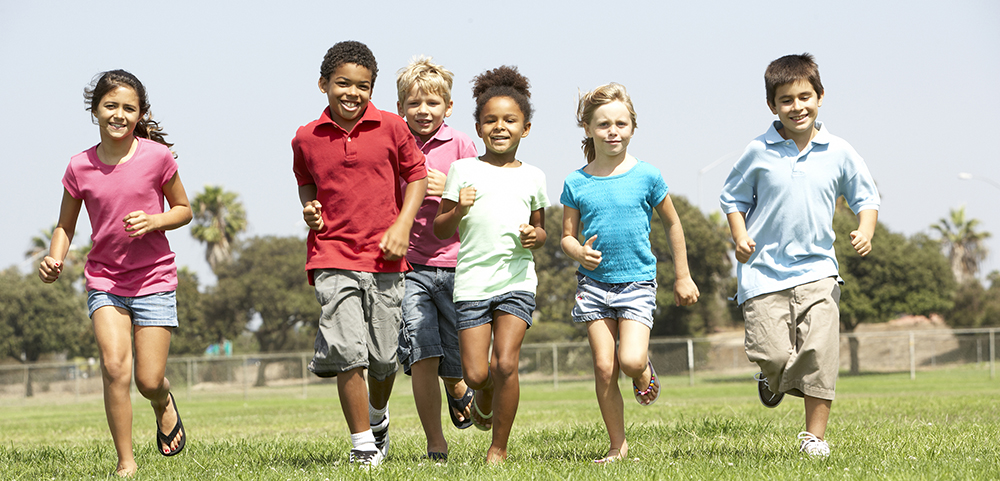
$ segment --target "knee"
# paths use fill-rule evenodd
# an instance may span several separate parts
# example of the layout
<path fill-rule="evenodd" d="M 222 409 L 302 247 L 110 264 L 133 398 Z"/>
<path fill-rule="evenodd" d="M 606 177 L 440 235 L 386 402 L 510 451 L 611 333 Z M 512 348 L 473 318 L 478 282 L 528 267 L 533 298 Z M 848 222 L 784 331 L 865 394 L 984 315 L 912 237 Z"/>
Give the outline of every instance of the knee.
<path fill-rule="evenodd" d="M 137 373 L 135 381 L 137 390 L 144 398 L 151 399 L 157 396 L 164 386 L 164 379 L 162 376 L 158 378 L 155 376 L 144 376 Z"/>
<path fill-rule="evenodd" d="M 102 358 L 102 371 L 105 378 L 112 383 L 129 383 L 131 380 L 131 360 L 128 356 L 120 357 L 116 357 L 110 358 Z"/>
<path fill-rule="evenodd" d="M 468 386 L 475 390 L 481 390 L 488 387 L 489 375 L 489 369 L 476 369 L 464 366 L 463 367 L 463 378 Z"/>
<path fill-rule="evenodd" d="M 516 376 L 518 369 L 519 358 L 515 356 L 499 356 L 498 354 L 494 368 L 495 374 L 506 379 Z"/>
<path fill-rule="evenodd" d="M 618 373 L 615 367 L 614 359 L 600 359 L 602 360 L 594 359 L 594 370 L 595 380 L 598 384 L 603 385 L 609 384 L 616 381 Z"/>
<path fill-rule="evenodd" d="M 620 353 L 619 356 L 620 368 L 626 375 L 633 378 L 641 376 L 645 372 L 648 361 L 648 357 L 641 357 L 632 353 Z"/>

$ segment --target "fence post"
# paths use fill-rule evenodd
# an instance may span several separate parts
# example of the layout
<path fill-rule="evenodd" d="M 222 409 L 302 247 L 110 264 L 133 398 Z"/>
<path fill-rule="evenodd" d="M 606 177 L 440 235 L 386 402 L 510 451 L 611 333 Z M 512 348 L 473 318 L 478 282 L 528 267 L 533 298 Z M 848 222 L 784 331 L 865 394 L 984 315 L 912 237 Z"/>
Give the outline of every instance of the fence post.
<path fill-rule="evenodd" d="M 687 341 L 687 355 L 689 374 L 689 386 L 693 386 L 694 382 L 694 363 L 693 344 L 693 340 L 689 338 Z"/>
<path fill-rule="evenodd" d="M 307 361 L 304 355 L 301 357 L 302 365 L 302 381 L 303 389 L 302 393 L 303 399 L 307 399 L 308 378 L 307 369 Z"/>
<path fill-rule="evenodd" d="M 191 399 L 192 385 L 194 381 L 193 372 L 193 359 L 188 358 L 186 363 L 187 365 L 187 390 L 186 390 L 187 400 L 189 403 Z"/>
<path fill-rule="evenodd" d="M 553 376 L 554 390 L 558 390 L 558 348 L 557 344 L 553 343 L 552 346 L 553 370 Z"/>
<path fill-rule="evenodd" d="M 75 394 L 74 398 L 75 402 L 79 402 L 80 392 L 80 382 L 81 372 L 78 367 L 74 366 L 73 370 L 75 374 L 74 393 Z"/>
<path fill-rule="evenodd" d="M 915 368 L 916 364 L 915 359 L 915 336 L 913 331 L 909 331 L 909 347 L 910 369 L 910 376 L 911 380 L 915 380 Z"/>
<path fill-rule="evenodd" d="M 249 376 L 247 370 L 249 362 L 248 356 L 244 356 L 243 363 L 243 384 L 244 398 L 244 402 L 248 402 L 248 384 Z"/>
<path fill-rule="evenodd" d="M 995 359 L 996 355 L 995 346 L 995 338 L 996 328 L 990 330 L 990 343 L 989 347 L 990 355 L 990 378 L 991 380 L 995 378 Z"/>

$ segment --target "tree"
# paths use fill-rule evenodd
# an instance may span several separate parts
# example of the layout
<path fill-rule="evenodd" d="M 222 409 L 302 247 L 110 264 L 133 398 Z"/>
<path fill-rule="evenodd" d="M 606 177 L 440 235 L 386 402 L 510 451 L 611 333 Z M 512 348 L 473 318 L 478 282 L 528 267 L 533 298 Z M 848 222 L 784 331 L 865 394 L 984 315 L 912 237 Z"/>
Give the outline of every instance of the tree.
<path fill-rule="evenodd" d="M 955 294 L 954 307 L 946 317 L 946 321 L 953 327 L 969 328 L 990 327 L 1000 325 L 1000 271 L 992 271 L 988 277 L 991 284 L 988 289 L 978 282 L 968 282 L 961 284 Z"/>
<path fill-rule="evenodd" d="M 209 345 L 217 342 L 225 336 L 215 331 L 206 314 L 205 301 L 206 296 L 199 291 L 199 281 L 196 274 L 185 267 L 181 267 L 177 271 L 178 283 L 176 291 L 178 320 L 178 327 L 174 329 L 169 350 L 171 354 L 202 354 Z"/>
<path fill-rule="evenodd" d="M 25 363 L 37 362 L 44 354 L 65 353 L 69 355 L 95 355 L 96 348 L 89 326 L 85 298 L 68 283 L 43 284 L 33 273 L 24 276 L 14 267 L 0 272 L 0 329 L 0 355 L 13 358 Z M 27 383 L 27 396 L 33 395 L 30 376 Z"/>
<path fill-rule="evenodd" d="M 232 262 L 219 266 L 217 285 L 210 292 L 209 308 L 214 324 L 214 332 L 223 334 L 246 329 L 250 322 L 259 323 L 252 332 L 261 352 L 272 352 L 312 347 L 320 311 L 313 287 L 309 285 L 304 267 L 306 259 L 306 247 L 304 239 L 292 237 L 268 237 L 254 237 L 244 243 L 236 252 Z M 265 363 L 261 363 L 257 384 L 263 385 Z"/>
<path fill-rule="evenodd" d="M 83 279 L 87 257 L 93 245 L 93 241 L 89 240 L 85 245 L 79 246 L 75 244 L 71 245 L 64 260 L 64 267 L 60 277 L 62 282 L 72 285 L 75 285 Z M 32 237 L 29 248 L 24 254 L 30 265 L 34 264 L 44 256 L 48 254 L 52 235 L 56 225 L 48 229 L 42 229 L 39 236 Z"/>
<path fill-rule="evenodd" d="M 206 260 L 213 271 L 217 273 L 219 266 L 231 260 L 233 247 L 239 234 L 246 230 L 247 226 L 246 212 L 236 193 L 224 191 L 223 186 L 206 186 L 203 192 L 197 195 L 192 202 L 194 221 L 191 231 L 193 237 L 206 245 Z"/>
<path fill-rule="evenodd" d="M 988 250 L 984 241 L 992 235 L 988 232 L 980 232 L 976 230 L 981 222 L 977 219 L 967 219 L 964 206 L 957 209 L 952 209 L 948 218 L 943 218 L 931 227 L 941 235 L 941 246 L 947 249 L 952 272 L 959 285 L 974 280 L 979 270 L 980 263 L 987 257 Z"/>
<path fill-rule="evenodd" d="M 949 265 L 935 241 L 922 234 L 918 234 L 908 239 L 901 234 L 890 232 L 881 222 L 876 225 L 872 252 L 866 257 L 859 256 L 851 245 L 850 233 L 858 228 L 858 220 L 841 199 L 834 217 L 835 248 L 840 267 L 839 272 L 845 283 L 842 287 L 840 310 L 841 324 L 844 331 L 852 333 L 861 322 L 884 322 L 904 314 L 924 315 L 951 310 L 955 283 L 949 272 Z M 849 340 L 851 374 L 859 374 L 858 340 L 852 336 Z"/>

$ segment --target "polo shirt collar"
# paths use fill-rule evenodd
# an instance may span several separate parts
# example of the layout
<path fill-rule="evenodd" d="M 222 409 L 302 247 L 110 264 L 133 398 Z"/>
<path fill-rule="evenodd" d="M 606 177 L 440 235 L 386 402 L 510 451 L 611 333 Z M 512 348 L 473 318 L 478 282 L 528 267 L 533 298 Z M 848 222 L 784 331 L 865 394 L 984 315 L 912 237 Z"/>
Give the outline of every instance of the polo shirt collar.
<path fill-rule="evenodd" d="M 784 143 L 786 140 L 777 131 L 783 127 L 779 120 L 774 120 L 763 138 L 767 144 L 777 144 Z M 829 144 L 831 140 L 831 135 L 820 120 L 815 121 L 815 126 L 818 131 L 810 143 L 821 144 Z"/>
<path fill-rule="evenodd" d="M 446 123 L 442 123 L 439 128 L 432 137 L 425 142 L 421 141 L 421 139 L 415 136 L 414 138 L 419 148 L 422 148 L 426 145 L 436 141 L 443 143 L 447 142 L 453 139 L 453 130 Z"/>
<path fill-rule="evenodd" d="M 364 122 L 371 122 L 380 123 L 382 119 L 381 111 L 377 109 L 371 101 L 369 101 L 366 107 L 366 109 L 361 118 L 355 126 Z M 321 124 L 326 124 L 328 123 L 343 131 L 345 130 L 332 119 L 329 105 L 324 110 L 319 120 Z"/>

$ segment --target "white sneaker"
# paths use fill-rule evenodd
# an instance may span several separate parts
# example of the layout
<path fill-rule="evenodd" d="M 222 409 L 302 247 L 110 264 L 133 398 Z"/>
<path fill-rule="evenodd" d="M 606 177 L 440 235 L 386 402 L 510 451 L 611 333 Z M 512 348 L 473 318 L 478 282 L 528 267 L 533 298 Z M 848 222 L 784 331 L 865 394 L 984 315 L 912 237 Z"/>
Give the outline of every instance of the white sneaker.
<path fill-rule="evenodd" d="M 375 444 L 381 454 L 382 458 L 386 458 L 388 454 L 389 440 L 388 434 L 389 422 L 389 414 L 387 410 L 384 417 L 380 422 L 373 424 L 370 423 L 370 427 L 375 438 Z"/>
<path fill-rule="evenodd" d="M 384 458 L 380 450 L 368 451 L 353 449 L 351 449 L 349 459 L 351 464 L 356 464 L 363 468 L 379 466 Z"/>
<path fill-rule="evenodd" d="M 800 441 L 800 452 L 804 452 L 811 457 L 826 457 L 830 455 L 830 449 L 827 442 L 818 438 L 814 435 L 806 431 L 798 433 L 798 438 Z"/>

